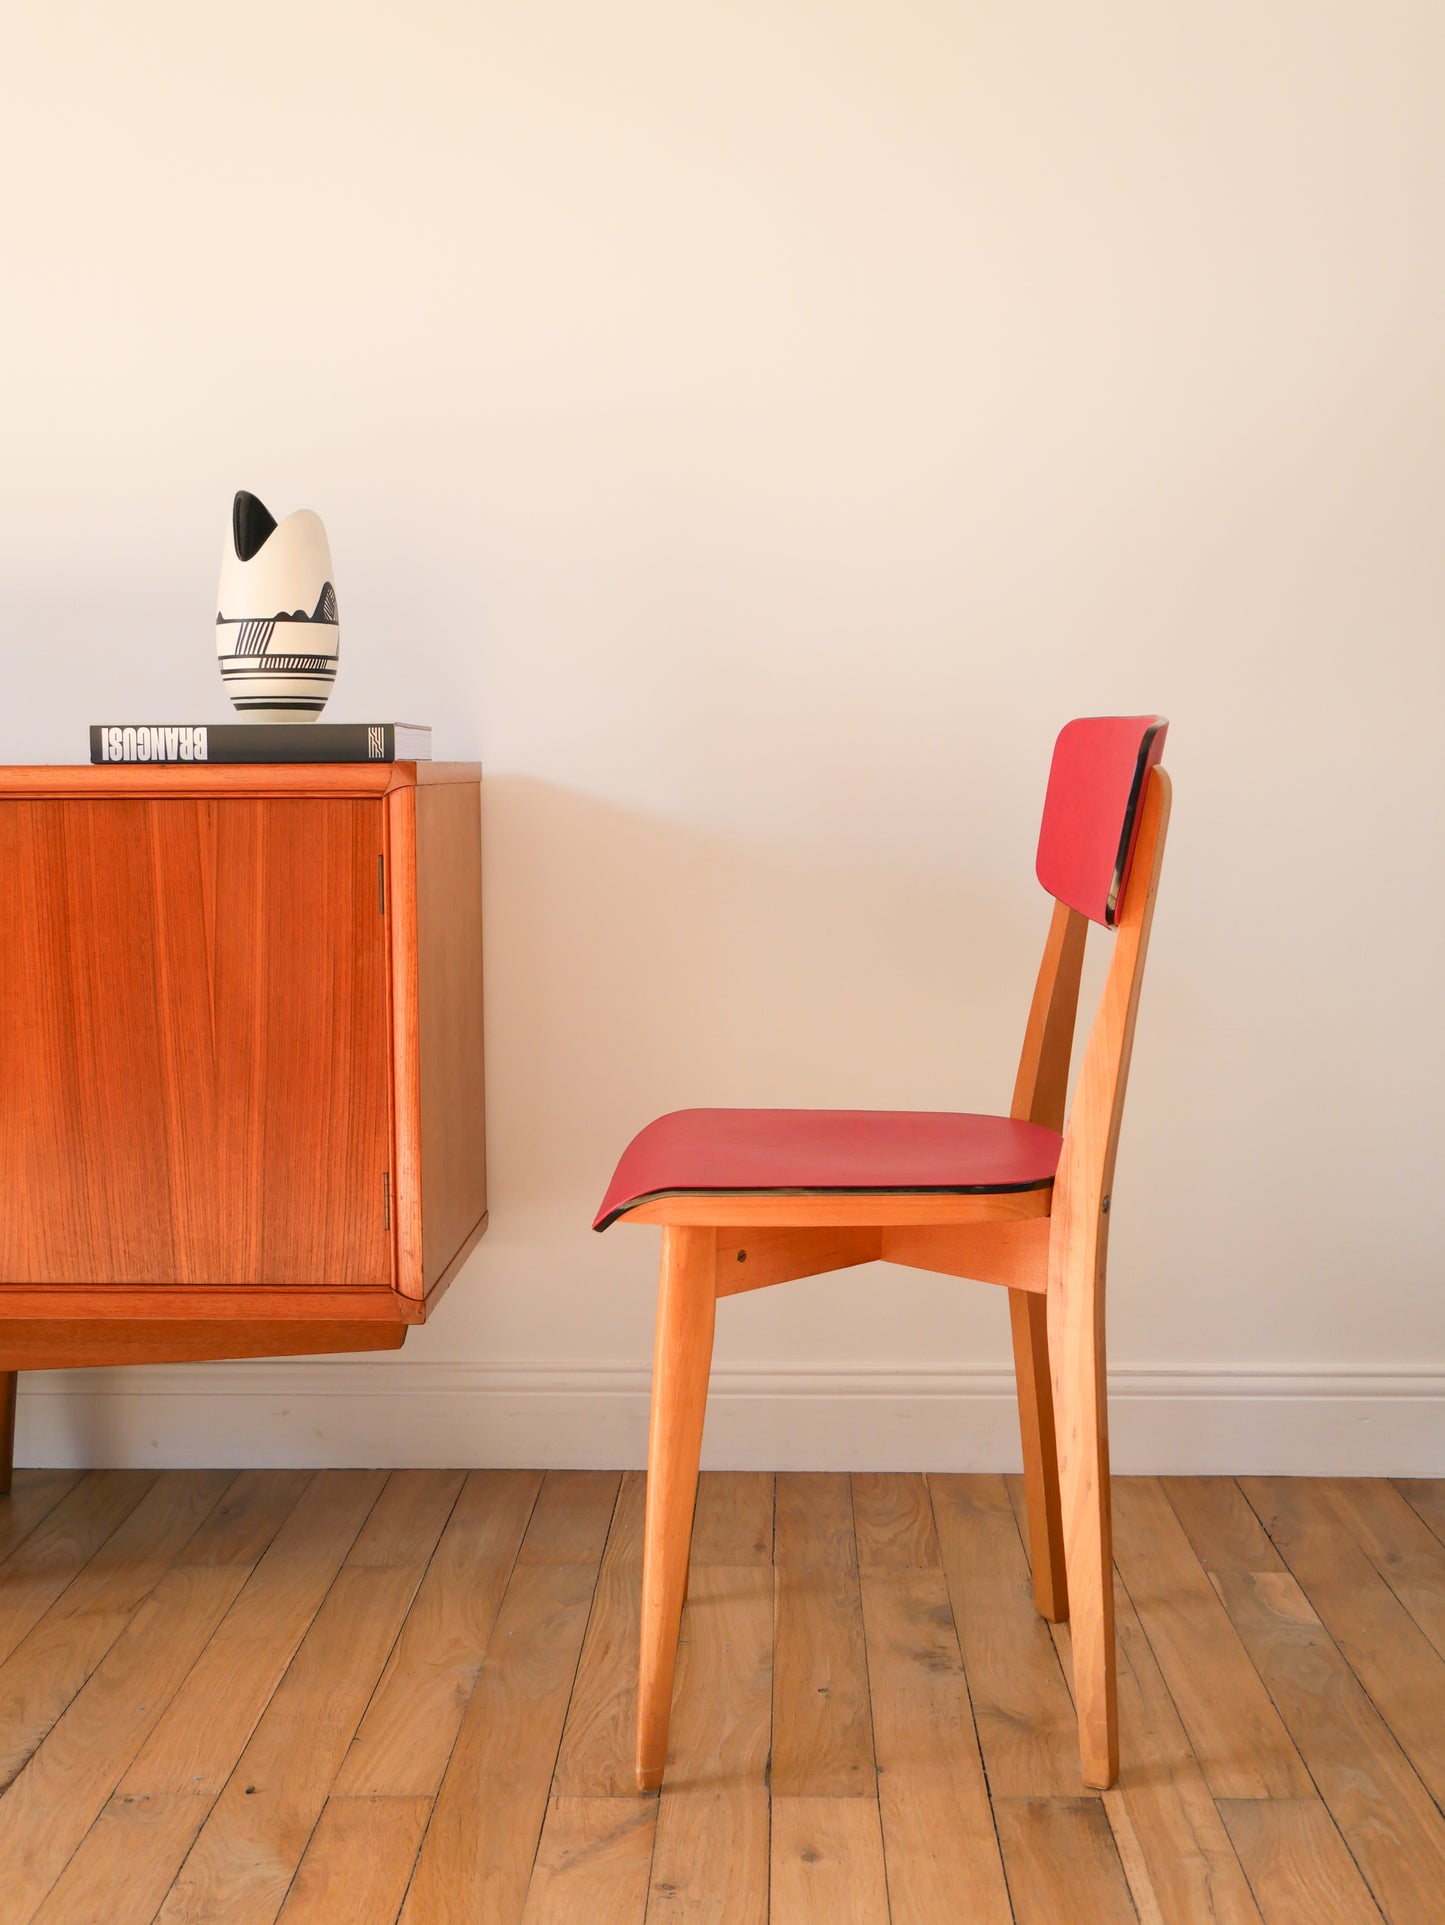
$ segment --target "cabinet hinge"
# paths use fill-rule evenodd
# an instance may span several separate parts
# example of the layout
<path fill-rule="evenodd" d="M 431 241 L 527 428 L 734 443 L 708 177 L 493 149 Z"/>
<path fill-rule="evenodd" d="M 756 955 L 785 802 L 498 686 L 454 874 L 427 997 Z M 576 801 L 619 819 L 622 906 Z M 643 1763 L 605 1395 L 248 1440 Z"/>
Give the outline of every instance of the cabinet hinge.
<path fill-rule="evenodd" d="M 383 1171 L 383 1197 L 384 1227 L 389 1231 L 391 1222 L 390 1183 L 389 1172 Z"/>
<path fill-rule="evenodd" d="M 378 896 L 380 913 L 385 916 L 385 859 L 383 853 L 378 858 Z"/>

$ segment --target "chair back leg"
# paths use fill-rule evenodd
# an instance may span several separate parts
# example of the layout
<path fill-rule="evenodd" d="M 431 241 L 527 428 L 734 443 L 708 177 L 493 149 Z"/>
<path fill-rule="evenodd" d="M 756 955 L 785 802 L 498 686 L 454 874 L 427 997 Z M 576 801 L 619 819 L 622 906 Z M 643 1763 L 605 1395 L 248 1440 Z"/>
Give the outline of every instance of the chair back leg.
<path fill-rule="evenodd" d="M 1049 1345 L 1054 1392 L 1074 1682 L 1082 1776 L 1087 1786 L 1105 1790 L 1115 1782 L 1119 1759 L 1109 1457 L 1101 1277 L 1102 1252 L 1091 1247 L 1084 1260 L 1051 1277 L 1048 1299 Z"/>
<path fill-rule="evenodd" d="M 1037 1611 L 1048 1621 L 1060 1622 L 1068 1619 L 1069 1609 L 1052 1386 L 1048 1346 L 1046 1298 L 1040 1293 L 1010 1288 L 1009 1301 L 1023 1457 L 1033 1597 Z"/>
<path fill-rule="evenodd" d="M 685 1591 L 715 1320 L 716 1290 L 716 1233 L 712 1228 L 670 1227 L 663 1228 L 648 1460 L 641 1615 L 636 1772 L 640 1790 L 660 1787 L 665 1769 L 678 1636 Z"/>

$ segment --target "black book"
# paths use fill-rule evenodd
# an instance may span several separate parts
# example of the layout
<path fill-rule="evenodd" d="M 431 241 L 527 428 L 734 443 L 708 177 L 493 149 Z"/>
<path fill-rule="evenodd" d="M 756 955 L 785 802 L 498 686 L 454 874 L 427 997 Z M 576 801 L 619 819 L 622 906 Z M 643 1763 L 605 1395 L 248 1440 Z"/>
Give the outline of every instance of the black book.
<path fill-rule="evenodd" d="M 374 724 L 314 722 L 301 724 L 93 725 L 89 728 L 91 763 L 195 764 L 344 763 L 431 760 L 431 728 L 401 723 Z"/>

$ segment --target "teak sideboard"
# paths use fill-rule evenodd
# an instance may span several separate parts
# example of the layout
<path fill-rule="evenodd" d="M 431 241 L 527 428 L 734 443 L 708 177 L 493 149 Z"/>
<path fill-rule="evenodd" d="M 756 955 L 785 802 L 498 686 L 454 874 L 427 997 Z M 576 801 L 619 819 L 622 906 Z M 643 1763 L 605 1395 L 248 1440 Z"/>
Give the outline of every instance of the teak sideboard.
<path fill-rule="evenodd" d="M 397 1348 L 441 1296 L 486 1227 L 481 948 L 480 770 L 472 764 L 347 764 L 0 768 L 0 1489 L 8 1488 L 17 1370 Z"/>

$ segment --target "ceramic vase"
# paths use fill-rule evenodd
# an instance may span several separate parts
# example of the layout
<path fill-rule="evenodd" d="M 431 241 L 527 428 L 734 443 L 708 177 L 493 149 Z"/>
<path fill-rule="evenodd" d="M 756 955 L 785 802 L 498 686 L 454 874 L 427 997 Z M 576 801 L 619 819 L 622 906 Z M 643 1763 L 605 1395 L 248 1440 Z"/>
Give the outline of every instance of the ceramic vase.
<path fill-rule="evenodd" d="M 221 561 L 216 622 L 217 649 L 222 679 L 233 706 L 248 720 L 259 722 L 305 722 L 319 716 L 335 679 L 339 646 L 337 605 L 328 540 L 320 517 L 308 510 L 297 510 L 278 522 L 254 494 L 237 492 Z"/>

